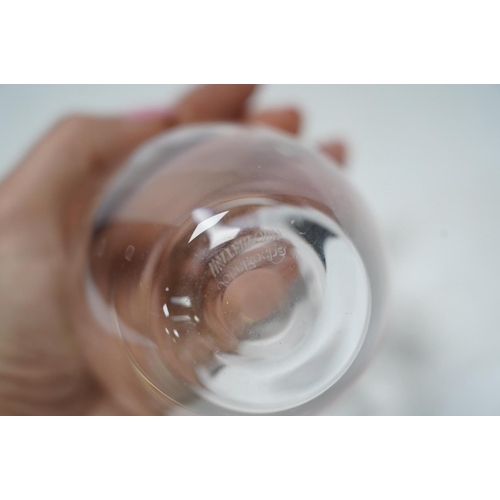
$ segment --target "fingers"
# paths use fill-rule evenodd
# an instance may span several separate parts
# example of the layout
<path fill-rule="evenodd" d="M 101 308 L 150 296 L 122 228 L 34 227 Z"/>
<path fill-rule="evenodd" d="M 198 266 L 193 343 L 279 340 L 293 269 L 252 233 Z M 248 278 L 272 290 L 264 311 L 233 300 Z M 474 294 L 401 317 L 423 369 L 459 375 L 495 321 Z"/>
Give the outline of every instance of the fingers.
<path fill-rule="evenodd" d="M 16 197 L 30 200 L 32 210 L 49 207 L 60 211 L 65 209 L 70 201 L 72 206 L 88 204 L 96 195 L 109 176 L 120 166 L 127 155 L 143 142 L 161 132 L 179 124 L 197 121 L 211 121 L 240 119 L 245 108 L 246 102 L 255 89 L 255 85 L 206 85 L 193 90 L 181 100 L 175 110 L 170 112 L 141 114 L 122 118 L 103 118 L 84 116 L 75 116 L 64 119 L 43 138 L 22 164 L 13 177 L 16 192 L 22 191 L 25 195 Z M 78 200 L 74 201 L 75 192 L 78 192 Z"/>
<path fill-rule="evenodd" d="M 255 85 L 207 85 L 196 88 L 180 100 L 174 111 L 118 118 L 103 118 L 79 116 L 67 118 L 57 125 L 38 145 L 13 175 L 15 198 L 23 201 L 24 208 L 34 213 L 41 213 L 47 207 L 59 214 L 63 213 L 74 222 L 92 210 L 93 203 L 107 179 L 123 162 L 127 155 L 143 142 L 157 134 L 176 125 L 196 121 L 236 120 L 267 125 L 292 134 L 297 134 L 301 126 L 301 115 L 295 108 L 269 110 L 245 117 L 245 110 L 248 100 L 255 90 Z M 345 147 L 340 143 L 329 143 L 323 146 L 324 152 L 340 164 L 344 164 L 346 157 Z"/>
<path fill-rule="evenodd" d="M 299 135 L 302 124 L 302 118 L 300 112 L 294 108 L 284 108 L 282 109 L 267 110 L 257 114 L 248 116 L 245 120 L 246 123 L 262 124 L 295 135 Z M 347 162 L 347 148 L 344 142 L 338 141 L 330 141 L 319 145 L 320 150 L 335 162 L 339 167 L 345 167 Z"/>
<path fill-rule="evenodd" d="M 340 167 L 345 167 L 347 162 L 347 148 L 344 142 L 338 141 L 332 141 L 320 145 L 321 151 L 336 162 Z"/>
<path fill-rule="evenodd" d="M 285 108 L 283 109 L 267 110 L 254 115 L 247 118 L 245 122 L 250 123 L 261 124 L 275 128 L 288 133 L 296 135 L 300 132 L 302 118 L 298 110 L 294 108 Z"/>
<path fill-rule="evenodd" d="M 238 120 L 242 116 L 245 109 L 246 103 L 255 90 L 256 85 L 206 85 L 196 88 L 187 94 L 179 103 L 176 108 L 180 123 L 185 124 L 195 122 Z"/>
<path fill-rule="evenodd" d="M 302 124 L 302 117 L 299 111 L 294 108 L 283 108 L 263 111 L 257 114 L 248 116 L 245 120 L 246 123 L 262 124 L 295 135 L 299 135 Z M 345 167 L 347 162 L 347 146 L 342 142 L 337 140 L 327 142 L 319 145 L 320 150 L 335 162 L 338 166 Z"/>

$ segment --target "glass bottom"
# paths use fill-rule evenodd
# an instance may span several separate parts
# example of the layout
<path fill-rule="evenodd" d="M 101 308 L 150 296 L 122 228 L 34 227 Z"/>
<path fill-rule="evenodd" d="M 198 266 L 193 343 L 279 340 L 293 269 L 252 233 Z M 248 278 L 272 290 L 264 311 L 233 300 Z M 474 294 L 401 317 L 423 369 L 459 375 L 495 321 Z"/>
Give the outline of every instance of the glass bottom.
<path fill-rule="evenodd" d="M 144 268 L 131 293 L 141 297 L 133 317 L 142 319 L 124 321 L 118 305 L 116 311 L 117 327 L 133 362 L 152 386 L 180 404 L 196 411 L 201 400 L 238 413 L 273 413 L 291 409 L 312 400 L 332 386 L 346 371 L 358 353 L 367 331 L 371 307 L 370 283 L 362 261 L 355 248 L 335 220 L 300 200 L 289 199 L 285 202 L 265 197 L 242 197 L 195 210 L 179 227 L 167 230 L 146 253 Z M 157 358 L 141 356 L 136 345 L 129 342 L 134 327 L 157 347 Z"/>

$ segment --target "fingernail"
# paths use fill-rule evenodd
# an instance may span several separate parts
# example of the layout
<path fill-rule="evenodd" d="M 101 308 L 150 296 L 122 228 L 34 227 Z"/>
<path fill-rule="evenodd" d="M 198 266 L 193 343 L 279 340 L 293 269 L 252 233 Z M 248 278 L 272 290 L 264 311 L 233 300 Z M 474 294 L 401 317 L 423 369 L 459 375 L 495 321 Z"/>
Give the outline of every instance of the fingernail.
<path fill-rule="evenodd" d="M 165 120 L 174 120 L 177 116 L 177 112 L 176 108 L 172 107 L 166 108 L 144 108 L 132 111 L 127 114 L 127 117 L 132 120 L 140 122 L 144 122 L 164 119 Z"/>

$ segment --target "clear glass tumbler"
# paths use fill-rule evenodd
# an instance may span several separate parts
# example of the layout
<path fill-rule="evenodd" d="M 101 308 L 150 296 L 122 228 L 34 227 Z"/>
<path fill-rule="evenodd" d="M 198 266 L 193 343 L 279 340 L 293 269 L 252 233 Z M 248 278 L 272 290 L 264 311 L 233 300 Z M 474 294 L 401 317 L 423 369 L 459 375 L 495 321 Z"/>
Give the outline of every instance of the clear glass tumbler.
<path fill-rule="evenodd" d="M 137 376 L 164 408 L 164 413 L 227 414 L 313 414 L 319 412 L 359 372 L 377 337 L 384 308 L 384 269 L 378 236 L 371 215 L 339 169 L 326 157 L 289 136 L 266 128 L 221 124 L 182 127 L 157 138 L 136 151 L 114 179 L 96 214 L 84 290 L 96 340 L 92 343 L 96 356 L 105 351 L 103 338 L 113 339 L 115 349 L 123 349 Z M 106 377 L 120 378 L 120 369 L 114 367 Z"/>

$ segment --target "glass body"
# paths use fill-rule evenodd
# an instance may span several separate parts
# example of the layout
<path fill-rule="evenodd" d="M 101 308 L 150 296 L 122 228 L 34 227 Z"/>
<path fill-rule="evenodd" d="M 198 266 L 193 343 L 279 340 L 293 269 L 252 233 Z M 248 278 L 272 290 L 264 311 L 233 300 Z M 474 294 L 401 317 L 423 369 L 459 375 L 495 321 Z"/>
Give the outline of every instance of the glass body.
<path fill-rule="evenodd" d="M 360 370 L 377 337 L 384 306 L 384 270 L 377 232 L 370 214 L 343 175 L 327 158 L 290 137 L 264 128 L 213 124 L 180 128 L 151 141 L 134 154 L 113 181 L 96 215 L 85 280 L 85 295 L 89 317 L 93 351 L 105 353 L 104 342 L 113 342 L 113 349 L 124 352 L 137 377 L 167 413 L 224 414 L 316 414 L 336 396 Z M 105 377 L 120 378 L 119 368 Z M 123 398 L 127 389 L 122 383 Z"/>

